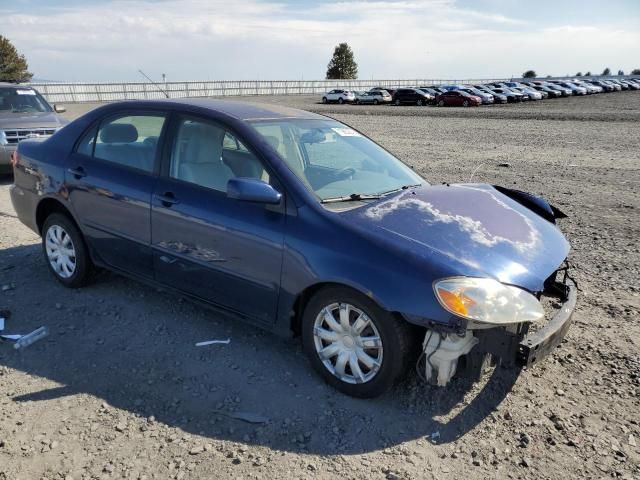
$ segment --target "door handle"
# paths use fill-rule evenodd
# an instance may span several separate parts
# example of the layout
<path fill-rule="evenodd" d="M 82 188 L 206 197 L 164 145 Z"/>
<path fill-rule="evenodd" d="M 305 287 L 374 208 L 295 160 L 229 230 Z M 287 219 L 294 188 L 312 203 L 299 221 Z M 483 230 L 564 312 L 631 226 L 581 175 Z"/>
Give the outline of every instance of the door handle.
<path fill-rule="evenodd" d="M 162 203 L 162 205 L 166 207 L 170 207 L 175 204 L 179 203 L 179 201 L 177 200 L 172 192 L 166 192 L 163 194 L 159 195 L 155 195 L 155 197 L 158 201 Z"/>
<path fill-rule="evenodd" d="M 79 179 L 87 176 L 87 174 L 83 167 L 79 166 L 80 167 L 73 168 L 69 168 L 68 171 L 71 174 L 77 179 Z"/>

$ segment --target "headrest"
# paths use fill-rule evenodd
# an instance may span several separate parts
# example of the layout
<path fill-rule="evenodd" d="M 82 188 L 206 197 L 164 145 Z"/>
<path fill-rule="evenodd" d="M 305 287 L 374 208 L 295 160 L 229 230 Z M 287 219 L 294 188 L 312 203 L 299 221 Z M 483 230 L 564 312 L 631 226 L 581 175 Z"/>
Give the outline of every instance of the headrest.
<path fill-rule="evenodd" d="M 277 137 L 273 136 L 264 136 L 265 140 L 276 150 L 278 150 L 280 144 L 280 140 Z"/>
<path fill-rule="evenodd" d="M 100 140 L 104 143 L 129 143 L 136 142 L 138 138 L 138 132 L 135 126 L 131 124 L 123 124 L 111 123 L 100 130 Z"/>

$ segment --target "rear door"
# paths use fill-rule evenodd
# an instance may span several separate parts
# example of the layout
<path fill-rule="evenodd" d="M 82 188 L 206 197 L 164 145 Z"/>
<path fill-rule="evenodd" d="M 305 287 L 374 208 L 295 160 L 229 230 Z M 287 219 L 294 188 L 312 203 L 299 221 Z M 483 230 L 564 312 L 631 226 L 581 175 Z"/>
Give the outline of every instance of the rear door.
<path fill-rule="evenodd" d="M 204 118 L 188 115 L 178 115 L 172 123 L 171 136 L 163 155 L 163 171 L 154 189 L 151 218 L 154 267 L 157 281 L 244 316 L 257 323 L 270 324 L 275 319 L 280 283 L 285 223 L 284 202 L 276 206 L 244 202 L 226 197 L 227 181 L 237 177 L 256 178 L 270 183 L 285 196 L 282 188 L 257 156 L 252 152 L 223 124 Z M 277 150 L 278 138 L 270 139 Z"/>
<path fill-rule="evenodd" d="M 108 266 L 145 277 L 153 277 L 150 222 L 151 194 L 155 182 L 159 159 L 159 148 L 167 115 L 165 111 L 134 111 L 128 110 L 103 119 L 84 134 L 67 163 L 66 182 L 70 201 L 89 243 L 95 254 Z"/>

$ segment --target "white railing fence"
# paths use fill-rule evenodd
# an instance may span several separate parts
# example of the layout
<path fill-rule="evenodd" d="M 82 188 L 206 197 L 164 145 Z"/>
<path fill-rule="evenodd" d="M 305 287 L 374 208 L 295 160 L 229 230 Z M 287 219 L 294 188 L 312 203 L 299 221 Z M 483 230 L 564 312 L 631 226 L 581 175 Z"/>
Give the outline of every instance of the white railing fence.
<path fill-rule="evenodd" d="M 50 103 L 72 103 L 113 101 L 135 99 L 158 99 L 165 98 L 164 91 L 171 98 L 267 95 L 307 95 L 318 94 L 336 88 L 343 88 L 353 90 L 365 90 L 375 87 L 404 87 L 464 83 L 468 84 L 473 83 L 503 81 L 504 79 L 407 79 L 403 80 L 336 80 L 300 81 L 293 80 L 275 81 L 205 81 L 165 82 L 154 84 L 147 82 L 123 83 L 31 83 Z"/>
<path fill-rule="evenodd" d="M 375 87 L 405 87 L 454 84 L 475 84 L 508 81 L 522 79 L 488 78 L 483 79 L 414 79 L 392 80 L 293 80 L 199 81 L 163 82 L 154 84 L 150 82 L 116 83 L 32 83 L 31 85 L 40 91 L 50 103 L 66 103 L 103 102 L 134 99 L 160 99 L 166 97 L 165 93 L 171 98 L 237 96 L 268 95 L 308 95 L 319 94 L 335 88 L 341 88 L 353 90 L 365 90 Z M 629 76 L 615 76 L 614 78 L 629 78 Z M 551 78 L 541 78 L 536 80 L 547 80 Z M 560 79 L 565 77 L 555 77 L 552 79 Z"/>

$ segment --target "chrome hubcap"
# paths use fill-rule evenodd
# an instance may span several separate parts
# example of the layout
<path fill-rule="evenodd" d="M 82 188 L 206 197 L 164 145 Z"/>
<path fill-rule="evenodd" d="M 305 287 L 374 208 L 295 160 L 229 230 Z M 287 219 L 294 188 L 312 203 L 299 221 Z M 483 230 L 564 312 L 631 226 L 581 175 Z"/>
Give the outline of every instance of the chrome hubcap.
<path fill-rule="evenodd" d="M 366 313 L 354 306 L 346 303 L 334 303 L 323 308 L 317 316 L 314 325 L 314 342 L 317 354 L 327 370 L 341 381 L 352 384 L 364 383 L 373 379 L 380 370 L 383 359 L 383 347 L 380 335 L 376 327 Z"/>
<path fill-rule="evenodd" d="M 56 274 L 63 278 L 69 278 L 74 274 L 76 267 L 76 252 L 71 238 L 65 230 L 58 225 L 52 225 L 47 231 L 45 239 L 46 253 L 50 264 Z"/>

